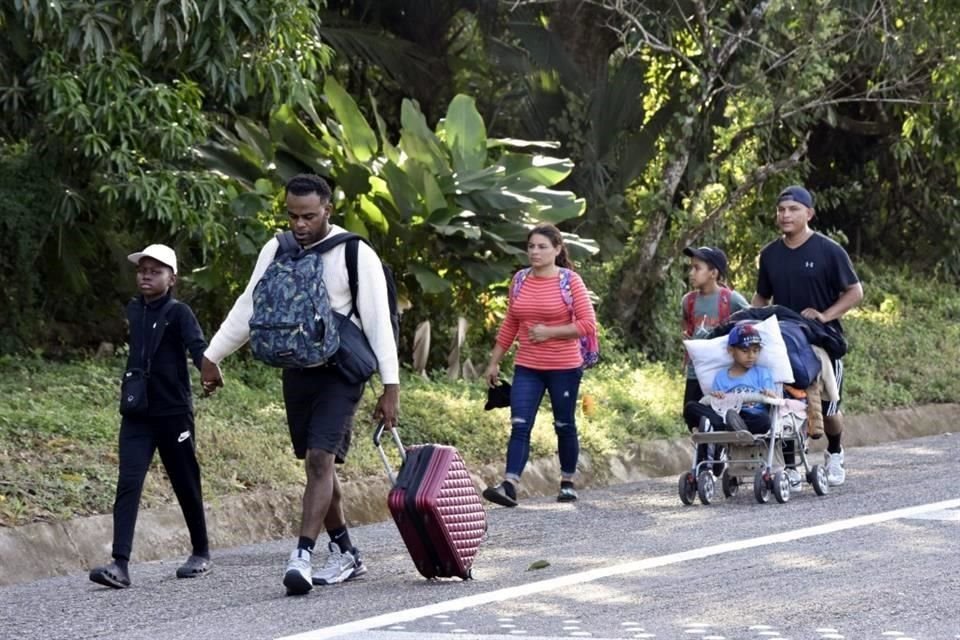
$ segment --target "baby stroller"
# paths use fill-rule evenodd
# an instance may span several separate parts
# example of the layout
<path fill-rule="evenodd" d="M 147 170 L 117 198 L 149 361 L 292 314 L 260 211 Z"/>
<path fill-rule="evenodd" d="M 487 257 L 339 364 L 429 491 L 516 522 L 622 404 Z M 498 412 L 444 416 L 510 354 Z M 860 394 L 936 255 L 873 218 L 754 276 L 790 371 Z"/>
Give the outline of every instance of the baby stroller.
<path fill-rule="evenodd" d="M 768 503 L 771 493 L 779 503 L 787 503 L 791 494 L 791 481 L 785 465 L 783 449 L 785 444 L 792 447 L 795 454 L 795 465 L 802 480 L 808 482 L 818 496 L 827 495 L 828 487 L 825 468 L 820 465 L 810 465 L 807 456 L 806 405 L 803 401 L 750 393 L 737 394 L 733 393 L 719 399 L 708 395 L 700 401 L 710 405 L 721 417 L 730 409 L 738 411 L 744 403 L 763 403 L 768 405 L 772 426 L 767 433 L 756 435 L 747 431 L 714 431 L 692 434 L 694 445 L 722 445 L 726 451 L 725 464 L 720 479 L 723 495 L 728 498 L 735 496 L 740 486 L 752 480 L 754 497 L 760 503 Z M 709 459 L 699 460 L 695 458 L 694 467 L 680 475 L 678 488 L 681 501 L 686 505 L 692 505 L 696 496 L 704 504 L 709 504 L 716 498 L 716 480 L 712 470 L 715 462 Z"/>

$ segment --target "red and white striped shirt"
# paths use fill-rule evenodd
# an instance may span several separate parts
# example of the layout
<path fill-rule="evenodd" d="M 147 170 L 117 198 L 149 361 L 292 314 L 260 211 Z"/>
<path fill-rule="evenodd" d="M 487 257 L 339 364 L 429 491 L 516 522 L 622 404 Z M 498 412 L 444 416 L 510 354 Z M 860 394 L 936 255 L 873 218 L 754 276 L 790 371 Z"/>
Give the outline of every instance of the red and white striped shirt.
<path fill-rule="evenodd" d="M 569 280 L 573 303 L 574 318 L 571 318 L 570 309 L 562 298 L 559 274 L 549 277 L 541 277 L 530 274 L 524 282 L 517 297 L 510 301 L 506 316 L 497 335 L 497 344 L 507 351 L 518 337 L 520 342 L 514 364 L 538 370 L 560 370 L 573 369 L 583 365 L 578 338 L 553 338 L 537 343 L 530 342 L 529 331 L 534 325 L 559 326 L 575 322 L 579 336 L 588 335 L 596 330 L 595 313 L 582 280 L 578 274 L 571 272 Z"/>

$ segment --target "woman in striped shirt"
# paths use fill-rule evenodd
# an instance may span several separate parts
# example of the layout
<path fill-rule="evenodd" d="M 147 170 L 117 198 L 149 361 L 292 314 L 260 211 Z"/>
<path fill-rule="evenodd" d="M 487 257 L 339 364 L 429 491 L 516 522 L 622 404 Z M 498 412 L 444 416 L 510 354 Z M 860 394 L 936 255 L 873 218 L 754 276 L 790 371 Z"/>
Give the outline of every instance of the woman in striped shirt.
<path fill-rule="evenodd" d="M 579 451 L 575 412 L 583 366 L 579 337 L 596 332 L 595 314 L 582 279 L 573 271 L 559 229 L 545 223 L 532 229 L 527 238 L 527 251 L 530 267 L 517 273 L 511 286 L 507 314 L 500 328 L 484 377 L 491 387 L 499 383 L 499 363 L 515 341 L 519 342 L 510 399 L 512 428 L 507 451 L 506 471 L 503 482 L 482 492 L 485 498 L 497 504 L 510 507 L 517 506 L 516 494 L 521 475 L 529 457 L 531 431 L 544 393 L 549 392 L 557 437 L 561 472 L 561 485 L 558 501 L 569 502 L 577 500 L 573 479 L 576 471 Z M 569 287 L 568 294 L 561 290 L 565 286 Z"/>

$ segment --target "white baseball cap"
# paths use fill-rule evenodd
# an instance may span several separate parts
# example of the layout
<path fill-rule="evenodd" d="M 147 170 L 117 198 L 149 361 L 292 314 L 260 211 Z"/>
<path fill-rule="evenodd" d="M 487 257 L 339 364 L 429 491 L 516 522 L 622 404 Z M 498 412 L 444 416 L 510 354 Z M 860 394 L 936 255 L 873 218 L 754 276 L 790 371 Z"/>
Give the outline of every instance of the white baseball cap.
<path fill-rule="evenodd" d="M 173 249 L 163 244 L 151 244 L 141 251 L 128 255 L 128 260 L 135 264 L 139 264 L 140 260 L 145 257 L 150 257 L 170 267 L 175 275 L 177 272 L 177 260 L 176 255 Z"/>

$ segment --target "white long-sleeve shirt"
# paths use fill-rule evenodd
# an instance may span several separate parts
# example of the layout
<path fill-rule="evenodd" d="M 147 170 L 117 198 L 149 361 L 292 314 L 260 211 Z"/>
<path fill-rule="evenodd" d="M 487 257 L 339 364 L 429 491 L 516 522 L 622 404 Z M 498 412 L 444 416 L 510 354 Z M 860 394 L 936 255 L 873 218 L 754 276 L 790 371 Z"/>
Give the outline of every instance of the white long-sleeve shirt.
<path fill-rule="evenodd" d="M 358 282 L 357 307 L 360 318 L 351 315 L 351 320 L 360 326 L 367 338 L 378 360 L 378 369 L 382 384 L 399 384 L 399 367 L 396 347 L 391 323 L 386 283 L 379 257 L 367 244 L 360 242 L 358 248 Z M 273 237 L 262 249 L 247 286 L 210 342 L 204 354 L 211 362 L 218 364 L 248 341 L 250 332 L 249 323 L 253 313 L 253 292 L 279 248 L 279 241 Z M 341 244 L 320 255 L 323 265 L 323 276 L 332 310 L 348 316 L 351 310 L 351 298 L 345 254 L 345 244 Z M 331 225 L 331 230 L 324 240 L 347 231 L 336 225 Z"/>

